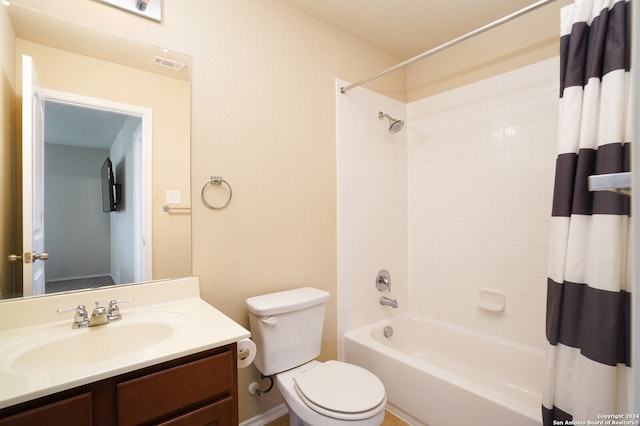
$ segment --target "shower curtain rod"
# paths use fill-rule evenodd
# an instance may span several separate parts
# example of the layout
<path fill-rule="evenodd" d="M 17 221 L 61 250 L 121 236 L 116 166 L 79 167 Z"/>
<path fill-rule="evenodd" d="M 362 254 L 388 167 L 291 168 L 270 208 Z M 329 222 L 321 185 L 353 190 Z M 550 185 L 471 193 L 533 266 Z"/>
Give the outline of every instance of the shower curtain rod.
<path fill-rule="evenodd" d="M 344 87 L 340 87 L 340 91 L 343 95 L 348 91 L 392 72 L 396 70 L 416 62 L 459 43 L 511 20 L 531 12 L 557 0 L 541 0 L 535 3 L 470 32 L 422 53 L 369 77 Z"/>

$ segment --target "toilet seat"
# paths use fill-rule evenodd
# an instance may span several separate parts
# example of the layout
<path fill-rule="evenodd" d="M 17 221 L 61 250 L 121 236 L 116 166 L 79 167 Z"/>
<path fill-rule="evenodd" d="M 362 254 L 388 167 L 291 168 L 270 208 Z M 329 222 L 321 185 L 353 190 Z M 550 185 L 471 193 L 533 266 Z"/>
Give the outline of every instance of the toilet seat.
<path fill-rule="evenodd" d="M 358 366 L 337 361 L 327 361 L 298 375 L 293 378 L 296 391 L 298 395 L 308 407 L 319 413 L 333 418 L 345 420 L 359 420 L 369 418 L 380 411 L 380 407 L 386 405 L 386 393 L 382 382 L 373 374 L 367 370 Z"/>

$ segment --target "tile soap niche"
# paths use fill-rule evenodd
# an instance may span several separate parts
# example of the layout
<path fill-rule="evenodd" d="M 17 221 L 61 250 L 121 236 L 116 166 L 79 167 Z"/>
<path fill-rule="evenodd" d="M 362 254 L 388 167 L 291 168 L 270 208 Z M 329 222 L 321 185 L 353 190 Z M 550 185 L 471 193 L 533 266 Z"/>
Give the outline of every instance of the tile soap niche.
<path fill-rule="evenodd" d="M 502 313 L 505 307 L 505 295 L 503 291 L 497 289 L 489 288 L 480 288 L 478 295 L 477 306 L 481 309 L 493 312 Z"/>

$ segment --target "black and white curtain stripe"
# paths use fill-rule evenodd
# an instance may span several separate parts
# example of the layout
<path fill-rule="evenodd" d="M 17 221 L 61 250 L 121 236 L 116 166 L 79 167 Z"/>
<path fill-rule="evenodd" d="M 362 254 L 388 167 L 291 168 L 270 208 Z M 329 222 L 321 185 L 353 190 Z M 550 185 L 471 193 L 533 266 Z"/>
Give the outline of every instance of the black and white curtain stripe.
<path fill-rule="evenodd" d="M 564 7 L 561 12 L 561 70 L 558 148 L 551 224 L 546 329 L 548 342 L 548 359 L 542 409 L 544 425 L 552 425 L 554 420 L 598 420 L 598 414 L 629 413 L 631 405 L 631 307 L 630 300 L 631 278 L 630 201 L 628 196 L 611 192 L 588 192 L 588 175 L 630 171 L 630 151 L 632 118 L 630 80 L 631 0 L 577 0 L 574 4 Z"/>

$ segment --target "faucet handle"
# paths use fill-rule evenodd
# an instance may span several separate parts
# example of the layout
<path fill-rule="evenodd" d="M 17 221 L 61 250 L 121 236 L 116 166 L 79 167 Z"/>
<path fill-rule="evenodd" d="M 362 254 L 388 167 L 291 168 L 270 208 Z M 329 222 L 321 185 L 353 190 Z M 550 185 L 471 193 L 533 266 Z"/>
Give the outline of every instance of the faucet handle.
<path fill-rule="evenodd" d="M 126 299 L 114 299 L 110 301 L 110 304 L 127 303 L 133 302 L 134 298 L 128 298 Z"/>
<path fill-rule="evenodd" d="M 129 298 L 127 299 L 114 299 L 110 301 L 107 313 L 108 316 L 111 322 L 112 321 L 120 320 L 122 317 L 120 313 L 118 303 L 129 303 L 133 301 L 133 298 Z"/>
<path fill-rule="evenodd" d="M 75 310 L 76 312 L 74 318 L 74 323 L 72 328 L 77 328 L 86 326 L 88 323 L 88 314 L 84 305 L 80 304 L 80 305 L 68 307 L 69 308 L 62 308 L 57 310 L 57 313 L 60 314 L 66 313 Z"/>

